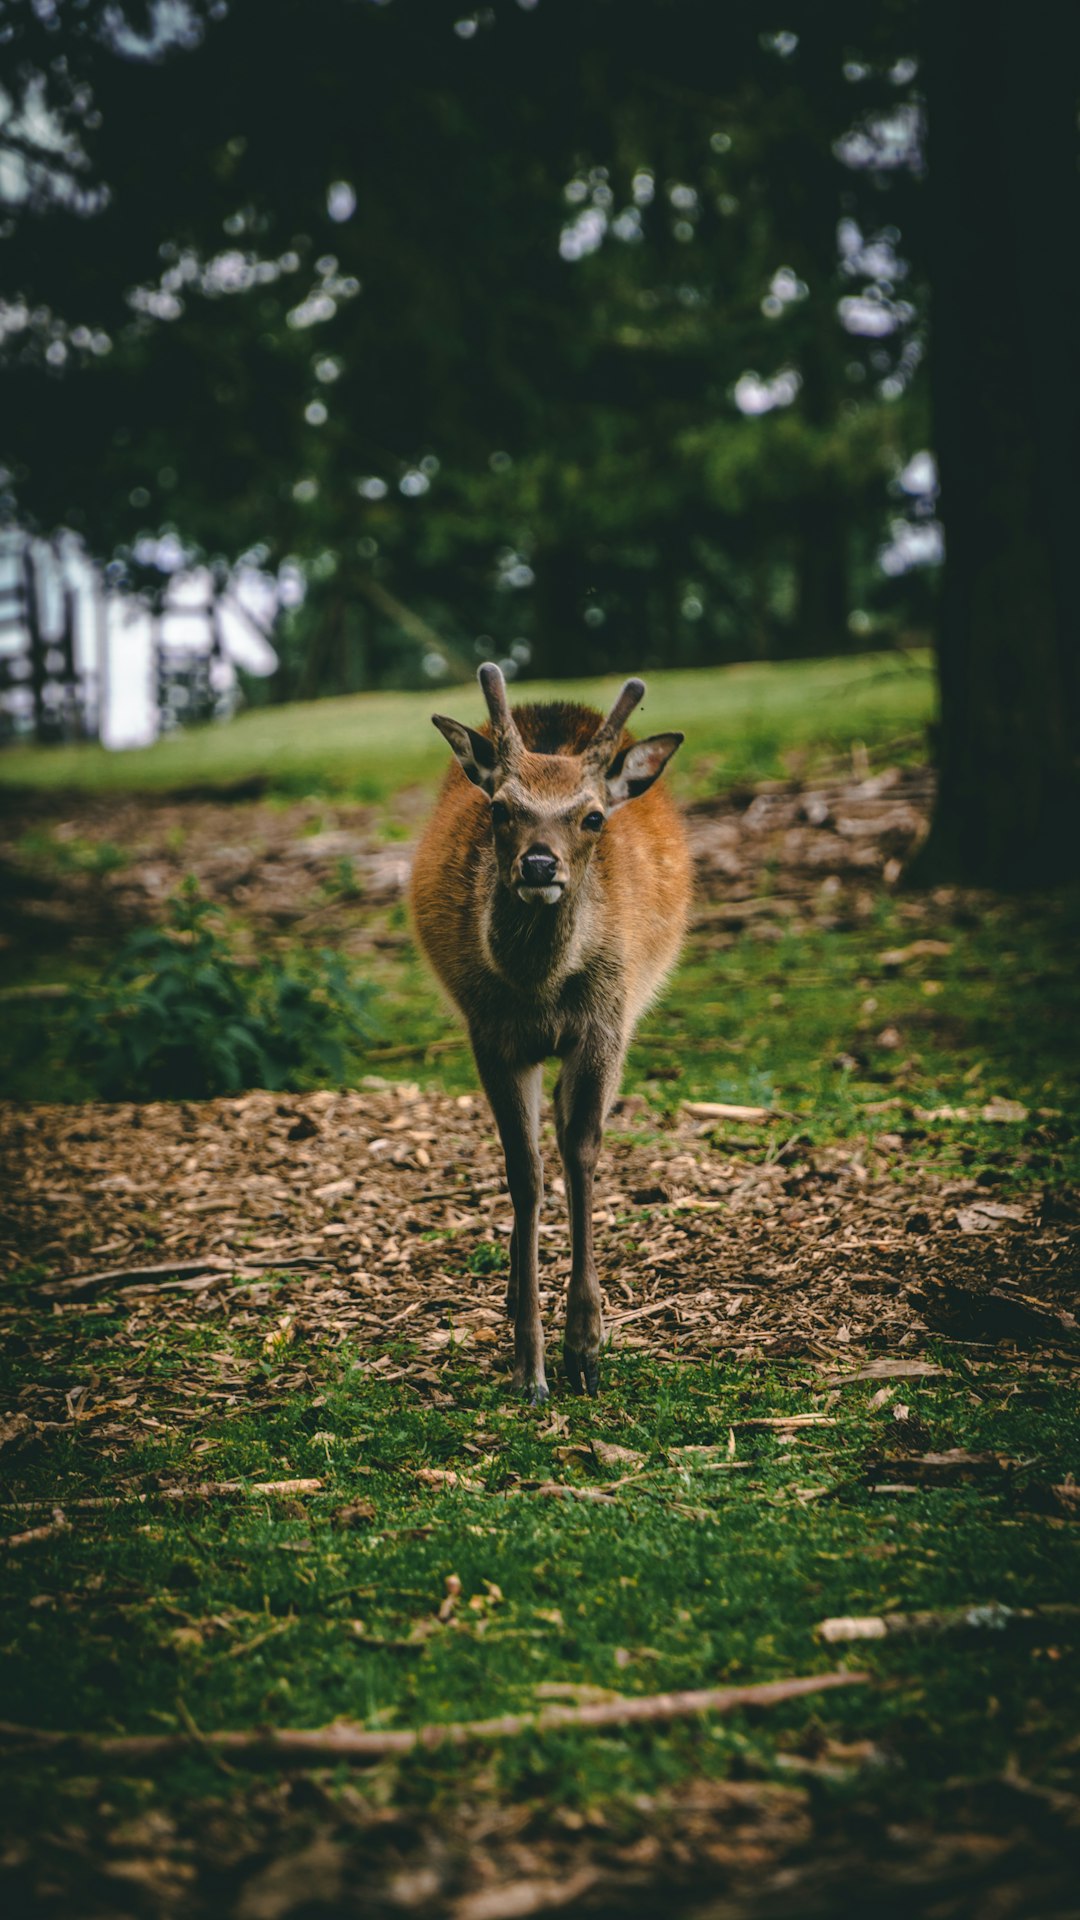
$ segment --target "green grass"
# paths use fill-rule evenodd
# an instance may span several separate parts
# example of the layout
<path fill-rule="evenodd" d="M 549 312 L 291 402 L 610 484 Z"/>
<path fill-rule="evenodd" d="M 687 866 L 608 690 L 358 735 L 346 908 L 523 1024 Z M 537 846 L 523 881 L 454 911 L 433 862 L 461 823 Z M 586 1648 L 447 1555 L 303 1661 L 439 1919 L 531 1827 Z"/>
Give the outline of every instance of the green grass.
<path fill-rule="evenodd" d="M 816 1141 L 901 1128 L 913 1139 L 965 1153 L 1004 1153 L 1013 1173 L 1039 1176 L 1055 1164 L 1080 1178 L 1080 985 L 1073 959 L 1080 934 L 1080 897 L 1065 894 L 1032 902 L 983 901 L 977 915 L 951 904 L 881 898 L 863 923 L 829 930 L 799 923 L 770 938 L 744 931 L 719 947 L 706 930 L 690 934 L 681 963 L 661 1001 L 643 1020 L 630 1052 L 623 1090 L 643 1093 L 659 1114 L 686 1098 L 781 1107 Z M 373 964 L 383 1028 L 393 1041 L 385 1061 L 377 1049 L 367 1066 L 464 1092 L 477 1085 L 467 1044 L 447 1012 L 412 942 Z M 1028 1136 L 1045 1154 L 1017 1152 L 1025 1131 L 980 1120 L 982 1107 L 1006 1098 L 1029 1108 Z M 952 951 L 888 969 L 880 956 L 930 934 Z M 968 1118 L 930 1122 L 913 1119 L 914 1109 L 964 1108 Z"/>
<path fill-rule="evenodd" d="M 1080 934 L 1080 898 L 1065 894 L 1032 902 L 982 902 L 977 916 L 948 904 L 880 899 L 864 922 L 833 930 L 802 924 L 767 940 L 748 930 L 719 947 L 707 930 L 692 935 L 666 995 L 641 1024 L 629 1057 L 623 1091 L 642 1093 L 658 1118 L 684 1098 L 776 1106 L 813 1142 L 900 1131 L 913 1154 L 932 1156 L 941 1170 L 994 1168 L 1004 1184 L 1080 1177 L 1080 980 L 1073 962 Z M 345 1085 L 370 1072 L 465 1092 L 478 1084 L 466 1039 L 442 1001 L 396 907 L 380 918 L 404 943 L 374 954 L 359 972 L 377 991 L 372 1007 L 380 1040 L 348 1058 Z M 47 1000 L 17 1003 L 17 1017 L 0 1025 L 0 1090 L 9 1097 L 81 1099 L 92 1091 L 71 1062 L 66 1004 Z M 928 933 L 951 949 L 889 971 L 880 956 Z M 41 964 L 39 975 L 87 984 L 93 977 L 85 955 Z M 1001 1099 L 1020 1103 L 1028 1118 L 1005 1124 L 981 1120 L 983 1108 Z M 722 1133 L 760 1151 L 761 1131 L 724 1124 Z M 945 1107 L 956 1117 L 925 1118 Z"/>
<path fill-rule="evenodd" d="M 872 1491 L 897 1432 L 890 1407 L 873 1409 L 870 1385 L 828 1399 L 803 1370 L 665 1365 L 615 1352 L 599 1405 L 563 1404 L 568 1429 L 554 1436 L 455 1353 L 443 1363 L 437 1405 L 426 1404 L 412 1384 L 380 1384 L 371 1354 L 315 1343 L 288 1356 L 308 1367 L 313 1389 L 277 1397 L 266 1381 L 267 1405 L 135 1445 L 118 1464 L 72 1435 L 49 1437 L 14 1480 L 11 1491 L 49 1503 L 116 1491 L 117 1507 L 76 1512 L 68 1533 L 9 1558 L 1 1578 L 0 1680 L 7 1719 L 106 1731 L 320 1724 L 340 1714 L 385 1728 L 536 1708 L 538 1682 L 595 1685 L 633 1692 L 759 1681 L 832 1668 L 843 1658 L 814 1635 L 823 1617 L 990 1602 L 1019 1606 L 1074 1599 L 1080 1583 L 1080 1534 L 1047 1518 L 1039 1490 L 1080 1467 L 1076 1391 L 997 1369 L 904 1388 L 928 1448 L 996 1449 L 1025 1464 L 979 1485 L 930 1488 L 904 1498 Z M 564 1807 L 623 1799 L 694 1772 L 773 1771 L 787 1752 L 812 1753 L 824 1737 L 874 1739 L 891 1770 L 882 1789 L 900 1804 L 924 1804 L 951 1775 L 999 1771 L 1011 1758 L 1036 1781 L 1059 1777 L 1075 1726 L 1076 1657 L 1044 1628 L 1036 1657 L 1023 1634 L 870 1643 L 849 1650 L 848 1664 L 868 1667 L 875 1686 L 794 1704 L 756 1723 L 744 1717 L 661 1730 L 511 1742 L 484 1759 L 488 1791 L 555 1796 Z M 129 1498 L 136 1486 L 207 1478 L 320 1476 L 326 1491 L 303 1499 L 142 1507 Z M 531 1491 L 551 1478 L 601 1488 L 628 1468 L 587 1469 L 554 1453 L 597 1437 L 641 1451 L 638 1474 L 601 1505 Z M 75 1382 L 124 1329 L 100 1312 L 61 1323 L 49 1360 Z M 460 1787 L 477 1756 L 412 1761 L 396 1784 L 405 1801 Z M 174 1368 L 196 1373 L 205 1357 L 199 1341 L 166 1339 L 146 1374 L 144 1407 L 167 1398 Z M 738 1424 L 760 1414 L 819 1411 L 828 1403 L 838 1424 L 802 1430 L 793 1446 Z M 714 1443 L 725 1460 L 731 1431 L 746 1471 L 713 1472 L 672 1455 L 673 1447 Z M 431 1466 L 465 1475 L 478 1491 L 425 1487 L 417 1472 Z M 454 1620 L 436 1620 L 450 1574 L 462 1582 Z M 232 1342 L 233 1365 L 258 1369 L 258 1344 Z M 32 1798 L 54 1774 L 47 1765 L 12 1789 Z M 208 1784 L 201 1764 L 186 1763 L 186 1788 Z"/>
<path fill-rule="evenodd" d="M 432 779 L 446 763 L 446 748 L 429 723 L 435 709 L 478 723 L 483 711 L 479 690 L 472 684 L 420 693 L 367 694 L 251 711 L 224 726 L 185 731 L 145 749 L 112 754 L 97 746 L 13 747 L 0 754 L 0 785 L 89 792 L 159 792 L 197 786 L 224 788 L 254 779 L 283 794 L 341 793 L 378 803 L 402 787 Z M 871 749 L 904 735 L 917 747 L 935 707 L 928 655 L 891 654 L 650 674 L 646 702 L 636 724 L 648 730 L 683 729 L 691 738 L 679 777 L 684 790 L 707 791 L 733 780 L 778 777 L 804 757 L 846 753 L 856 739 Z M 520 689 L 520 699 L 575 698 L 607 707 L 618 687 L 615 678 L 553 686 L 530 682 Z"/>

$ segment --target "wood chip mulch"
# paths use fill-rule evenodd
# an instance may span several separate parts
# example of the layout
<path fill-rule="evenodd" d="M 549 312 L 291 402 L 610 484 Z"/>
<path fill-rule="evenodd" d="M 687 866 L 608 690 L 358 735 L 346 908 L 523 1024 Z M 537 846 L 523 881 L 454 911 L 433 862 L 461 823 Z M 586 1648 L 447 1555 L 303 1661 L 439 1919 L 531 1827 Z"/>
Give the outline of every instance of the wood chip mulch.
<path fill-rule="evenodd" d="M 415 1376 L 433 1386 L 452 1342 L 498 1376 L 510 1367 L 510 1339 L 503 1312 L 504 1274 L 491 1250 L 507 1248 L 512 1215 L 490 1116 L 483 1100 L 379 1083 L 355 1092 L 282 1096 L 264 1092 L 194 1105 L 0 1106 L 0 1159 L 7 1172 L 0 1221 L 0 1261 L 7 1272 L 32 1267 L 43 1306 L 74 1313 L 105 1294 L 124 1303 L 132 1339 L 174 1312 L 188 1321 L 223 1314 L 234 1331 L 260 1332 L 284 1350 L 301 1332 L 322 1344 L 359 1346 L 386 1378 Z M 816 1373 L 853 1368 L 871 1355 L 919 1356 L 938 1330 L 986 1353 L 1024 1342 L 1026 1314 L 1042 1358 L 1077 1358 L 1071 1324 L 1080 1304 L 1080 1229 L 1058 1206 L 1043 1215 L 1038 1196 L 999 1206 L 971 1181 L 945 1181 L 919 1166 L 896 1178 L 905 1150 L 899 1134 L 810 1149 L 779 1119 L 762 1124 L 763 1158 L 719 1146 L 711 1123 L 684 1111 L 663 1132 L 639 1095 L 618 1103 L 598 1181 L 595 1215 L 608 1325 L 615 1347 L 666 1359 L 805 1360 Z M 559 1342 L 569 1264 L 563 1179 L 547 1126 L 547 1196 L 542 1234 L 542 1303 L 552 1348 Z M 71 1397 L 61 1385 L 33 1388 L 36 1415 L 52 1397 L 52 1419 L 95 1419 L 94 1388 Z M 245 1380 L 220 1362 L 208 1367 L 196 1403 L 244 1404 Z M 978 1295 L 992 1312 L 964 1327 L 965 1303 Z M 386 1348 L 407 1334 L 415 1358 L 393 1361 Z M 114 1407 L 125 1383 L 111 1376 L 107 1398 Z M 934 1314 L 939 1297 L 951 1303 L 953 1322 Z M 300 1386 L 286 1368 L 278 1385 Z"/>

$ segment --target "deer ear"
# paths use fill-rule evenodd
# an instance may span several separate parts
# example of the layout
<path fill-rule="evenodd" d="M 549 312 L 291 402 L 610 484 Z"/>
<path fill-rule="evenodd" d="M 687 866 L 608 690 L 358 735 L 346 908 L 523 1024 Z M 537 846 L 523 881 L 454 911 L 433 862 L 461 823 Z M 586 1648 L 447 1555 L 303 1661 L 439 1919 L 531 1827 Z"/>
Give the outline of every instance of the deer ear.
<path fill-rule="evenodd" d="M 433 723 L 445 737 L 468 779 L 490 796 L 494 790 L 497 765 L 495 749 L 491 740 L 465 725 L 447 717 L 437 714 L 432 716 Z"/>
<path fill-rule="evenodd" d="M 620 751 L 607 769 L 606 782 L 609 807 L 613 810 L 627 801 L 639 797 L 650 788 L 685 738 L 682 733 L 663 733 L 636 742 Z"/>

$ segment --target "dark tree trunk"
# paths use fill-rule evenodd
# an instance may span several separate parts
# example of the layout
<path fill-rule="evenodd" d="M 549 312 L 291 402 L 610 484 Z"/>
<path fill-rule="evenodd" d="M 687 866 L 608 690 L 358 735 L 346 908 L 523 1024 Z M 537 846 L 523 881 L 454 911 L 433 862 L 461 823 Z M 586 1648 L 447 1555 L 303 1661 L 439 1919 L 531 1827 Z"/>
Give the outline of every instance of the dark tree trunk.
<path fill-rule="evenodd" d="M 1077 34 L 1069 12 L 996 0 L 978 12 L 937 2 L 926 7 L 931 228 L 932 388 L 947 552 L 938 634 L 941 705 L 939 802 L 920 873 L 1000 886 L 1048 883 L 1080 868 L 1078 640 L 1074 553 L 1080 521 L 1080 381 L 1077 364 Z"/>
<path fill-rule="evenodd" d="M 46 646 L 40 623 L 37 574 L 32 545 L 28 539 L 23 546 L 21 559 L 22 565 L 25 615 L 29 644 L 31 689 L 33 705 L 35 739 L 39 745 L 49 739 L 45 698 L 46 674 Z"/>
<path fill-rule="evenodd" d="M 826 494 L 806 499 L 800 506 L 797 575 L 796 651 L 808 657 L 843 653 L 849 645 L 847 620 L 849 612 L 848 519 L 849 509 Z"/>
<path fill-rule="evenodd" d="M 310 699 L 345 691 L 344 678 L 346 609 L 342 593 L 336 592 L 321 602 L 315 623 L 310 631 L 299 677 L 297 698 Z"/>
<path fill-rule="evenodd" d="M 581 558 L 575 549 L 565 546 L 552 546 L 540 552 L 536 558 L 534 649 L 529 671 L 533 677 L 556 678 L 571 677 L 582 674 L 587 630 L 583 624 L 583 584 Z"/>

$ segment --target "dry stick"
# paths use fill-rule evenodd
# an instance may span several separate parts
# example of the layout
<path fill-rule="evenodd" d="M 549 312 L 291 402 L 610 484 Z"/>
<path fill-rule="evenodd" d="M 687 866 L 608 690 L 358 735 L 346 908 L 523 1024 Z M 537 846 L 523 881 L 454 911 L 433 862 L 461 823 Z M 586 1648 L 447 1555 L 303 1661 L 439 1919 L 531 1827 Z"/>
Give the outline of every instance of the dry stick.
<path fill-rule="evenodd" d="M 619 1313 L 614 1313 L 608 1316 L 610 1325 L 624 1325 L 656 1313 L 673 1306 L 672 1300 L 666 1296 L 640 1307 Z"/>
<path fill-rule="evenodd" d="M 53 1520 L 49 1523 L 34 1527 L 20 1533 L 12 1534 L 0 1540 L 0 1548 L 15 1550 L 27 1545 L 50 1540 L 57 1537 L 67 1530 L 68 1523 L 62 1509 L 56 1506 L 53 1510 Z"/>
<path fill-rule="evenodd" d="M 919 1635 L 968 1629 L 1000 1632 L 1015 1626 L 1044 1624 L 1058 1626 L 1080 1619 L 1080 1604 L 1052 1603 L 1034 1607 L 1012 1608 L 1000 1603 L 992 1602 L 963 1608 L 894 1613 L 876 1616 L 834 1617 L 820 1622 L 815 1632 L 827 1643 Z"/>
<path fill-rule="evenodd" d="M 170 1282 L 208 1275 L 226 1276 L 238 1270 L 281 1271 L 323 1268 L 333 1263 L 324 1258 L 311 1256 L 281 1257 L 275 1261 L 252 1261 L 247 1258 L 231 1263 L 218 1256 L 211 1259 L 166 1263 L 153 1266 L 109 1270 L 42 1283 L 37 1290 L 50 1297 L 65 1298 L 87 1297 L 99 1291 L 136 1285 L 167 1286 Z"/>
<path fill-rule="evenodd" d="M 289 1480 L 248 1483 L 237 1481 L 205 1482 L 186 1487 L 181 1486 L 122 1493 L 112 1496 L 94 1496 L 65 1499 L 65 1507 L 75 1510 L 112 1510 L 130 1499 L 142 1504 L 157 1501 L 182 1501 L 190 1499 L 228 1498 L 245 1495 L 256 1497 L 286 1497 L 319 1493 L 325 1484 L 320 1478 L 298 1478 Z M 4 1507 L 16 1510 L 35 1509 L 52 1504 L 48 1498 L 0 1503 Z"/>
<path fill-rule="evenodd" d="M 594 1730 L 640 1723 L 657 1724 L 700 1714 L 766 1708 L 818 1692 L 865 1684 L 872 1678 L 867 1671 L 839 1671 L 760 1684 L 632 1697 L 572 1707 L 551 1706 L 533 1714 L 511 1714 L 480 1721 L 427 1725 L 415 1730 L 369 1731 L 344 1722 L 317 1729 L 268 1728 L 200 1733 L 198 1746 L 242 1763 L 318 1764 L 339 1761 L 367 1764 L 389 1757 L 570 1728 Z M 107 1736 L 33 1728 L 0 1722 L 0 1747 L 62 1751 L 69 1756 L 105 1763 L 141 1763 L 167 1759 L 190 1751 L 194 1741 L 187 1734 Z"/>
<path fill-rule="evenodd" d="M 681 1109 L 696 1118 L 722 1120 L 755 1124 L 778 1118 L 794 1118 L 782 1110 L 755 1106 L 715 1102 L 684 1100 L 680 1103 Z"/>

